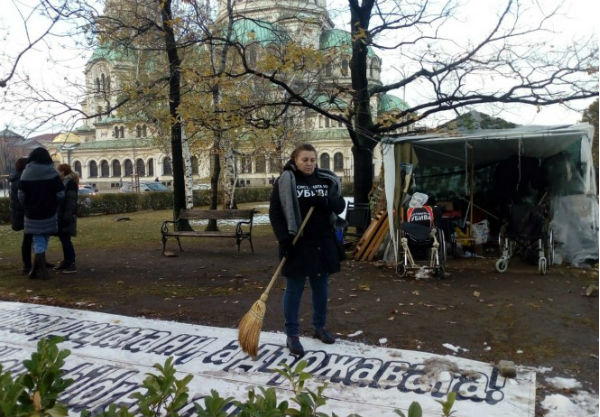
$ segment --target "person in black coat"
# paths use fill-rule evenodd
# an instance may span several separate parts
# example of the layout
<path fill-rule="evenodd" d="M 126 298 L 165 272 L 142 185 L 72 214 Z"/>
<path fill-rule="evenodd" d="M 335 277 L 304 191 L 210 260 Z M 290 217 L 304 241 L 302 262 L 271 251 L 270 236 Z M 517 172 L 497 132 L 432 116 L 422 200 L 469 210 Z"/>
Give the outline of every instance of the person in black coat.
<path fill-rule="evenodd" d="M 18 198 L 24 209 L 24 231 L 33 235 L 33 244 L 34 258 L 32 268 L 29 274 L 30 279 L 38 278 L 45 279 L 49 278 L 45 256 L 50 235 L 56 234 L 58 230 L 57 215 L 58 204 L 60 199 L 64 198 L 64 187 L 57 172 L 54 167 L 53 162 L 47 150 L 41 146 L 31 152 L 28 158 L 28 163 L 21 176 L 18 188 Z"/>
<path fill-rule="evenodd" d="M 79 179 L 77 173 L 73 172 L 71 168 L 68 164 L 60 164 L 57 169 L 65 189 L 65 197 L 60 201 L 58 209 L 58 236 L 61 242 L 63 253 L 63 260 L 53 269 L 62 271 L 63 275 L 77 272 L 75 261 L 75 252 L 71 237 L 76 236 L 77 226 L 77 210 Z"/>
<path fill-rule="evenodd" d="M 21 175 L 27 164 L 27 158 L 23 157 L 17 160 L 15 164 L 15 172 L 9 177 L 10 187 L 10 200 L 9 205 L 11 220 L 11 226 L 14 231 L 19 231 L 24 229 L 24 209 L 18 198 L 18 191 Z M 27 274 L 31 271 L 32 265 L 31 258 L 32 242 L 32 235 L 28 233 L 24 233 L 21 248 L 23 267 L 23 274 Z"/>
<path fill-rule="evenodd" d="M 302 356 L 304 351 L 299 339 L 298 311 L 306 279 L 310 282 L 312 293 L 314 337 L 328 344 L 334 343 L 335 339 L 326 329 L 326 321 L 329 275 L 339 271 L 341 258 L 343 253 L 335 236 L 334 228 L 339 214 L 345 209 L 345 202 L 341 194 L 341 181 L 332 171 L 316 168 L 317 152 L 311 144 L 304 144 L 297 147 L 293 152 L 281 175 L 274 183 L 270 201 L 269 216 L 274 232 L 279 243 L 279 255 L 287 257 L 282 273 L 286 278 L 286 286 L 283 303 L 285 321 L 286 343 L 292 354 Z M 291 244 L 310 207 L 315 208 L 296 244 Z"/>

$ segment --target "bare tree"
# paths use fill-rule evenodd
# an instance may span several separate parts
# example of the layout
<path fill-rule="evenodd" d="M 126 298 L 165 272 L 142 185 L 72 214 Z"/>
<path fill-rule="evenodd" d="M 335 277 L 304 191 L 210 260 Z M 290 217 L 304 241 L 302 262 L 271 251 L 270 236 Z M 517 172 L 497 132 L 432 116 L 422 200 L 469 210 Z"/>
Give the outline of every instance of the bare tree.
<path fill-rule="evenodd" d="M 542 106 L 590 98 L 598 95 L 598 46 L 591 39 L 562 48 L 555 43 L 559 35 L 546 28 L 558 12 L 554 10 L 544 13 L 531 25 L 524 17 L 539 5 L 535 2 L 514 0 L 506 0 L 504 6 L 480 38 L 461 40 L 453 33 L 444 32 L 448 22 L 461 11 L 451 0 L 443 2 L 386 0 L 348 0 L 351 34 L 347 44 L 351 49 L 350 69 L 351 88 L 331 85 L 328 94 L 330 99 L 325 106 L 310 99 L 305 92 L 286 80 L 280 71 L 260 71 L 254 68 L 246 68 L 246 72 L 268 80 L 285 91 L 292 104 L 309 108 L 346 126 L 353 143 L 354 169 L 354 197 L 356 202 L 366 202 L 373 183 L 373 150 L 383 136 L 394 133 L 437 113 L 490 103 L 519 103 Z M 421 91 L 420 100 L 409 104 L 405 108 L 383 118 L 373 112 L 371 99 L 394 90 L 407 88 Z M 380 63 L 369 56 L 372 50 L 385 50 L 396 55 L 397 64 L 405 70 L 395 81 L 387 83 L 374 82 L 373 72 L 381 71 Z M 350 103 L 344 112 L 332 111 L 332 105 L 339 97 Z"/>

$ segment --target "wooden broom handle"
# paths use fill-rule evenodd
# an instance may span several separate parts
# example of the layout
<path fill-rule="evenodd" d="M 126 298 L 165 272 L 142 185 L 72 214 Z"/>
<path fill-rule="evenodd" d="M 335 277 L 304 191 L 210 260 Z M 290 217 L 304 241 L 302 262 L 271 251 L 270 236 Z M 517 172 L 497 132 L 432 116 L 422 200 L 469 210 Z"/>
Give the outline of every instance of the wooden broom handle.
<path fill-rule="evenodd" d="M 269 293 L 271 289 L 279 275 L 286 261 L 285 255 L 281 260 L 269 283 L 267 287 L 263 293 L 260 298 L 262 302 L 266 302 L 268 298 Z M 300 237 L 302 233 L 304 228 L 312 214 L 314 210 L 314 206 L 311 206 L 308 211 L 299 228 L 297 233 L 294 238 L 292 242 L 292 246 L 296 244 L 297 241 Z"/>

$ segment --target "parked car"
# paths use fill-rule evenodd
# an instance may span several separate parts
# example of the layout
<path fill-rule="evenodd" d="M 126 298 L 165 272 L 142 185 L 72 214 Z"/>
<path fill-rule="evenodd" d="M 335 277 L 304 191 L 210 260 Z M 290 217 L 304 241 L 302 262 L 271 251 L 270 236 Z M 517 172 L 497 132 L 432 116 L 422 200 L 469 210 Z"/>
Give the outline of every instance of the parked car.
<path fill-rule="evenodd" d="M 139 187 L 140 191 L 144 192 L 148 191 L 153 192 L 161 192 L 170 191 L 168 187 L 163 184 L 159 182 L 140 182 Z M 135 192 L 134 184 L 130 182 L 124 182 L 120 189 L 120 192 Z"/>
<path fill-rule="evenodd" d="M 87 184 L 80 184 L 78 188 L 78 194 L 81 195 L 95 195 L 97 194 L 97 190 L 94 189 L 91 185 Z"/>

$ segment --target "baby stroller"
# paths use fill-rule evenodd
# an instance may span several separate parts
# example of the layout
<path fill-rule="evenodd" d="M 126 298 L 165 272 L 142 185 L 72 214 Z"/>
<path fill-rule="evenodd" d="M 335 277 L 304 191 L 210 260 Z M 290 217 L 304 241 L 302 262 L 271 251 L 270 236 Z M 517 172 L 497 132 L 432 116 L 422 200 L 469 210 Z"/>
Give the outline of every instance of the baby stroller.
<path fill-rule="evenodd" d="M 400 235 L 401 251 L 396 268 L 397 274 L 401 277 L 405 276 L 408 270 L 419 270 L 423 269 L 432 271 L 435 277 L 443 277 L 445 272 L 446 256 L 446 246 L 444 233 L 438 223 L 441 218 L 442 207 L 424 205 L 420 207 L 408 208 L 406 215 L 406 221 L 401 224 L 399 234 Z M 414 260 L 428 260 L 427 265 L 418 265 Z"/>
<path fill-rule="evenodd" d="M 502 252 L 495 265 L 497 271 L 501 273 L 506 272 L 511 258 L 515 255 L 520 255 L 522 259 L 537 265 L 539 274 L 546 275 L 548 266 L 554 263 L 554 239 L 552 229 L 548 227 L 547 211 L 544 206 L 535 206 L 528 204 L 515 204 L 508 207 L 508 217 L 501 228 L 499 235 L 499 246 Z"/>

